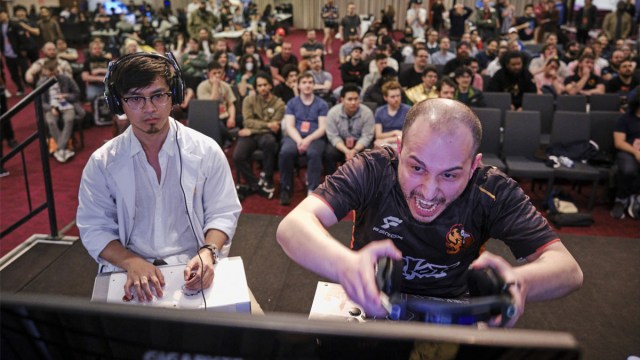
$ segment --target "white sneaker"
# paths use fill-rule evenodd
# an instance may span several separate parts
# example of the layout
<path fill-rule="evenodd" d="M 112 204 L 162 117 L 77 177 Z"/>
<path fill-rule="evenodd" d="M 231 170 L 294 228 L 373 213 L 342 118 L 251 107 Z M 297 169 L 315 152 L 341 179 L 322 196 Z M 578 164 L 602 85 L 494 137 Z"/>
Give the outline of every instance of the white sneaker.
<path fill-rule="evenodd" d="M 53 155 L 56 160 L 61 163 L 63 163 L 66 161 L 65 156 L 65 150 L 61 149 L 59 149 L 55 151 Z"/>
<path fill-rule="evenodd" d="M 10 98 L 12 97 L 12 93 L 7 89 L 5 89 L 4 92 L 6 98 Z"/>
<path fill-rule="evenodd" d="M 75 152 L 71 150 L 65 149 L 64 152 L 64 161 L 66 162 L 71 158 L 74 156 L 75 156 Z"/>
<path fill-rule="evenodd" d="M 24 92 L 22 91 L 17 91 L 16 94 L 16 96 L 20 96 L 24 95 Z"/>

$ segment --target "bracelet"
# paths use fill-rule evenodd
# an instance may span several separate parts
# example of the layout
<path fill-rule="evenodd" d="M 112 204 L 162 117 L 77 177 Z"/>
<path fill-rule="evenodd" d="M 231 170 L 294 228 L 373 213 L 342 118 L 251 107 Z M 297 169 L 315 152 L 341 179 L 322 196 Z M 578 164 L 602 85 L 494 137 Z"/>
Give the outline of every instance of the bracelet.
<path fill-rule="evenodd" d="M 218 263 L 219 257 L 218 249 L 213 245 L 209 244 L 205 244 L 199 248 L 198 252 L 199 252 L 204 249 L 206 249 L 210 251 L 213 259 L 213 263 L 215 264 Z"/>

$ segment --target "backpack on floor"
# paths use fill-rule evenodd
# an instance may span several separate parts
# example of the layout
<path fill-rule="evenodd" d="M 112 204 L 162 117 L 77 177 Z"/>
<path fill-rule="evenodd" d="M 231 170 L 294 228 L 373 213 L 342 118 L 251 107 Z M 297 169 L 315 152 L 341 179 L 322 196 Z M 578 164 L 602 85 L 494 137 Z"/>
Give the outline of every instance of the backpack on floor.
<path fill-rule="evenodd" d="M 94 121 L 95 125 L 101 126 L 112 125 L 112 115 L 108 105 L 103 97 L 99 96 L 94 100 L 93 105 Z"/>

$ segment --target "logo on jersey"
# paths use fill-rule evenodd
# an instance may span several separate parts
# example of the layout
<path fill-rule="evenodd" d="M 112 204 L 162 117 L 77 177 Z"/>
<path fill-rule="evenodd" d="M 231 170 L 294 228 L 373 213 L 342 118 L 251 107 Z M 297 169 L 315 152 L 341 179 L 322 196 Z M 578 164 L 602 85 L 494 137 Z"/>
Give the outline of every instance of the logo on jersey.
<path fill-rule="evenodd" d="M 445 243 L 446 249 L 446 253 L 451 255 L 459 253 L 462 250 L 467 248 L 474 242 L 474 238 L 471 234 L 466 232 L 462 224 L 454 224 L 450 229 L 446 236 Z"/>
<path fill-rule="evenodd" d="M 397 227 L 404 221 L 394 216 L 387 216 L 381 220 L 385 223 L 379 226 L 374 226 L 372 230 L 381 234 L 385 236 L 390 239 L 397 239 L 401 240 L 404 238 L 400 235 L 391 233 L 392 232 L 386 231 L 392 227 Z"/>
<path fill-rule="evenodd" d="M 406 280 L 412 280 L 416 278 L 442 278 L 447 276 L 447 271 L 460 265 L 460 261 L 451 265 L 439 265 L 430 263 L 425 260 L 407 256 L 405 257 L 406 264 L 403 275 Z"/>
<path fill-rule="evenodd" d="M 403 221 L 400 219 L 393 216 L 388 216 L 383 219 L 384 224 L 382 225 L 381 226 L 382 229 L 389 229 L 390 226 L 396 227 L 396 226 L 400 225 Z"/>

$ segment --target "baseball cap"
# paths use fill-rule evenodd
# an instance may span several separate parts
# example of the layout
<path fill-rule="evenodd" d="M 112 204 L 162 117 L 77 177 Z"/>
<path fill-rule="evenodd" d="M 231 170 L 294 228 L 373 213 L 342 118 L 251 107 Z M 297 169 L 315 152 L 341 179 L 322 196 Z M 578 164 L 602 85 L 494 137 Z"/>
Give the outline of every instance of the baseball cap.
<path fill-rule="evenodd" d="M 398 74 L 396 70 L 394 68 L 386 66 L 382 71 L 380 76 L 385 77 L 398 76 Z"/>
<path fill-rule="evenodd" d="M 421 0 L 414 0 L 412 1 L 416 4 L 421 4 L 424 2 Z"/>
<path fill-rule="evenodd" d="M 357 50 L 363 51 L 363 47 L 358 45 L 354 46 L 351 50 L 352 53 L 354 51 Z"/>
<path fill-rule="evenodd" d="M 412 44 L 413 42 L 414 45 L 420 43 L 426 43 L 426 41 L 422 38 L 416 38 L 417 39 L 413 40 Z"/>
<path fill-rule="evenodd" d="M 511 27 L 510 29 L 509 27 L 508 33 L 517 33 L 517 29 L 515 27 Z"/>
<path fill-rule="evenodd" d="M 285 36 L 286 34 L 285 30 L 282 28 L 277 28 L 275 32 L 275 34 L 281 36 Z"/>

